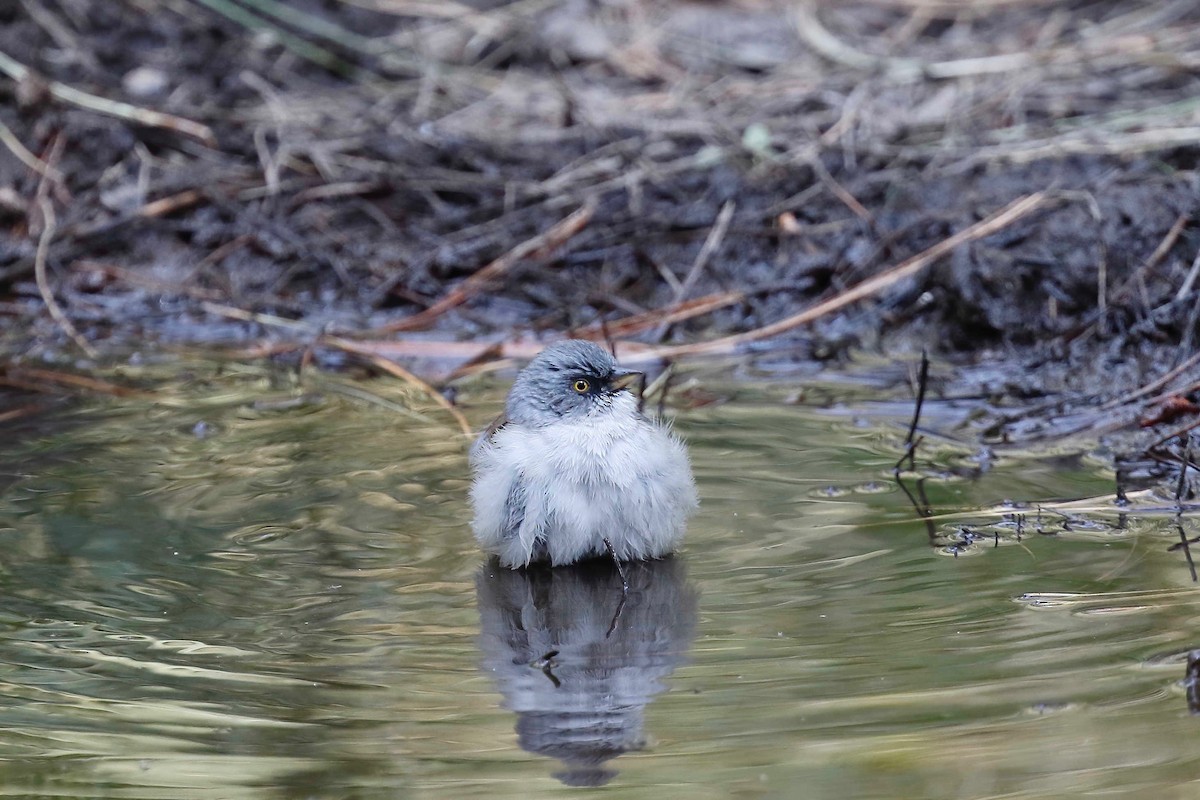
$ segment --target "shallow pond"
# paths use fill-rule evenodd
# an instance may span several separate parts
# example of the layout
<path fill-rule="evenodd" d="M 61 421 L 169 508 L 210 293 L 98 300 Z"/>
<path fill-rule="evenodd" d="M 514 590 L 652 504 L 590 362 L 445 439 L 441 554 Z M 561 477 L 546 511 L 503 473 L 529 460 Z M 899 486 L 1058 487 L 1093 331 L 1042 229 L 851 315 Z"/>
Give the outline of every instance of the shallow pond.
<path fill-rule="evenodd" d="M 1200 606 L 1169 515 L 1152 509 L 1170 500 L 1142 497 L 1146 510 L 1118 514 L 1106 460 L 1064 447 L 1042 454 L 979 454 L 930 436 L 917 465 L 934 516 L 923 520 L 890 476 L 905 434 L 908 402 L 873 403 L 865 387 L 831 385 L 789 405 L 786 388 L 741 385 L 729 401 L 675 412 L 676 427 L 690 442 L 703 503 L 676 559 L 635 567 L 625 605 L 611 569 L 600 566 L 527 573 L 490 568 L 469 538 L 465 439 L 437 409 L 413 418 L 393 386 L 328 382 L 309 396 L 259 373 L 210 370 L 153 399 L 92 402 L 58 419 L 52 433 L 8 436 L 0 446 L 0 772 L 6 795 L 165 798 L 559 797 L 590 784 L 618 797 L 982 798 L 986 797 L 1193 796 L 1200 763 L 1184 677 Z M 960 417 L 953 404 L 932 402 L 925 424 L 952 431 Z M 468 398 L 471 421 L 482 425 L 500 401 L 499 393 Z M 1073 507 L 1052 501 L 1094 498 Z"/>

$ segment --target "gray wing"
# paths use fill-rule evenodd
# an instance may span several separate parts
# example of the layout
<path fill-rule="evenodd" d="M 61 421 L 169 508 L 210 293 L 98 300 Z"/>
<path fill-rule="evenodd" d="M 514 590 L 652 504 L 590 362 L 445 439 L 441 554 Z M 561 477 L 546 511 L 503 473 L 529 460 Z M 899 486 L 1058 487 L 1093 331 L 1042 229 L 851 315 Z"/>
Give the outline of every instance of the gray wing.
<path fill-rule="evenodd" d="M 506 425 L 508 421 L 505 415 L 501 414 L 491 422 L 485 430 L 480 434 L 472 445 L 469 452 L 469 463 L 473 466 L 476 464 L 482 451 L 487 447 L 494 444 L 493 436 Z"/>
<path fill-rule="evenodd" d="M 525 517 L 527 498 L 524 475 L 518 472 L 511 482 L 504 504 L 504 520 L 502 528 L 502 538 L 509 539 L 517 536 Z M 508 421 L 505 415 L 501 414 L 481 433 L 470 449 L 469 460 L 475 466 L 484 451 L 495 445 L 494 436 L 507 425 Z"/>
<path fill-rule="evenodd" d="M 505 503 L 506 518 L 503 533 L 505 539 L 516 537 L 525 519 L 527 496 L 523 474 L 518 474 L 511 484 Z"/>

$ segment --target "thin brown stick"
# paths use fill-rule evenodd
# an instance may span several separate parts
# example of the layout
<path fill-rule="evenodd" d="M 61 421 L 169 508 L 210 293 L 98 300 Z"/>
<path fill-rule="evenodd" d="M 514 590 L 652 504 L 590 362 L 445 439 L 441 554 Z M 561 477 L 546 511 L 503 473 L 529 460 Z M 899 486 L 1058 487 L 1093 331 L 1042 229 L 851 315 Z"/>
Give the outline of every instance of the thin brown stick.
<path fill-rule="evenodd" d="M 209 266 L 216 264 L 243 247 L 251 243 L 253 236 L 249 234 L 242 234 L 228 241 L 214 249 L 192 267 L 180 281 L 181 286 L 189 283 Z"/>
<path fill-rule="evenodd" d="M 134 286 L 139 286 L 166 294 L 178 294 L 202 300 L 215 301 L 222 299 L 224 295 L 217 291 L 190 287 L 173 282 L 156 279 L 137 271 L 102 262 L 81 259 L 71 263 L 70 268 L 74 271 L 99 273 L 110 279 Z"/>
<path fill-rule="evenodd" d="M 1174 245 L 1189 220 L 1187 213 L 1180 214 L 1159 244 L 1151 254 L 1113 293 L 1110 303 L 1117 303 L 1126 299 L 1134 287 L 1141 287 L 1144 296 L 1146 290 L 1144 278 L 1166 255 Z M 1065 341 L 1070 342 L 1076 339 L 1085 340 L 1095 332 L 1111 306 L 1107 302 L 1091 315 L 1088 322 L 1066 336 Z"/>
<path fill-rule="evenodd" d="M 39 80 L 53 97 L 61 101 L 104 114 L 148 126 L 172 130 L 197 139 L 209 147 L 215 147 L 217 143 L 214 133 L 208 126 L 180 117 L 93 95 L 55 81 L 47 80 L 5 53 L 0 52 L 0 71 L 19 83 L 29 80 Z"/>
<path fill-rule="evenodd" d="M 1152 253 L 1114 292 L 1110 302 L 1116 302 L 1126 299 L 1133 288 L 1142 282 L 1146 274 L 1157 266 L 1175 244 L 1189 220 L 1187 213 L 1179 215 L 1166 234 Z"/>
<path fill-rule="evenodd" d="M 39 187 L 38 205 L 42 216 L 42 229 L 35 253 L 34 268 L 36 285 L 49 313 L 55 322 L 70 339 L 91 359 L 98 359 L 98 353 L 78 331 L 57 303 L 47 277 L 46 264 L 49 245 L 54 235 L 57 225 L 53 204 Z"/>
<path fill-rule="evenodd" d="M 1122 299 L 1126 295 L 1130 288 L 1146 274 L 1157 266 L 1175 244 L 1190 218 L 1188 214 L 1184 213 L 1179 215 L 1167 233 L 1144 263 L 1124 282 L 1116 294 L 1116 299 Z"/>
<path fill-rule="evenodd" d="M 1133 392 L 1102 405 L 1100 410 L 1107 410 L 1130 402 L 1158 390 L 1175 378 L 1200 362 L 1200 351 L 1159 378 Z"/>
<path fill-rule="evenodd" d="M 298 342 L 260 342 L 257 344 L 245 347 L 228 349 L 220 351 L 223 356 L 230 359 L 250 359 L 268 358 L 305 349 L 306 345 Z"/>
<path fill-rule="evenodd" d="M 661 324 L 672 324 L 690 319 L 743 301 L 745 297 L 743 292 L 731 291 L 712 294 L 691 300 L 682 301 L 673 305 L 628 316 L 606 323 L 607 332 L 613 337 L 633 335 Z M 590 339 L 599 339 L 603 332 L 601 325 L 593 325 L 574 331 L 574 337 Z"/>
<path fill-rule="evenodd" d="M 737 205 L 731 200 L 724 203 L 682 283 L 675 290 L 672 306 L 684 300 L 694 286 L 699 276 L 713 256 L 721 248 Z M 660 341 L 666 333 L 671 323 L 663 320 L 653 335 L 654 341 Z"/>
<path fill-rule="evenodd" d="M 0 121 L 0 141 L 24 164 L 33 171 L 46 178 L 61 183 L 64 178 L 60 172 L 43 161 L 27 149 L 20 140 L 3 121 Z"/>
<path fill-rule="evenodd" d="M 1002 144 L 977 148 L 971 154 L 969 160 L 978 163 L 989 163 L 1001 161 L 1017 164 L 1025 164 L 1044 159 L 1084 154 L 1089 155 L 1120 154 L 1125 156 L 1182 146 L 1192 146 L 1200 137 L 1200 127 L 1190 126 L 1115 133 L 1097 137 L 1094 129 L 1090 129 L 1086 134 L 1066 134 L 1048 139 L 1009 144 Z"/>
<path fill-rule="evenodd" d="M 1194 258 L 1189 271 L 1183 283 L 1180 287 L 1176 295 L 1176 300 L 1181 300 L 1189 294 L 1196 281 L 1198 275 L 1200 275 L 1200 252 L 1199 250 Z"/>
<path fill-rule="evenodd" d="M 985 219 L 942 241 L 891 269 L 862 282 L 839 295 L 785 319 L 758 329 L 705 342 L 666 347 L 622 340 L 615 342 L 626 360 L 634 361 L 695 355 L 728 353 L 745 343 L 766 339 L 810 322 L 859 300 L 876 294 L 894 283 L 915 273 L 964 244 L 994 234 L 1031 213 L 1046 202 L 1047 194 L 1040 192 L 1022 197 Z M 530 358 L 543 348 L 541 343 L 523 340 L 498 343 L 484 343 L 410 340 L 355 343 L 358 352 L 399 357 L 412 356 L 468 360 L 477 358 L 489 350 L 495 350 L 498 357 Z M 643 329 L 642 324 L 654 325 L 659 320 L 649 316 L 660 312 L 647 313 L 608 324 L 609 332 L 627 322 L 619 332 L 626 335 Z M 711 305 L 696 306 L 705 310 L 740 301 L 740 292 L 723 296 L 712 296 Z M 682 314 L 689 313 L 692 309 L 679 306 L 676 311 Z M 585 329 L 581 333 L 592 334 L 594 329 Z"/>
<path fill-rule="evenodd" d="M 1043 191 L 1022 197 L 983 220 L 938 243 L 893 268 L 860 283 L 839 295 L 777 322 L 754 330 L 703 342 L 666 347 L 622 340 L 615 342 L 624 359 L 637 361 L 695 355 L 730 353 L 743 344 L 769 338 L 815 320 L 857 301 L 873 295 L 902 279 L 914 274 L 964 244 L 996 233 L 1031 213 L 1046 202 L 1047 196 Z M 407 341 L 381 341 L 357 343 L 360 351 L 377 355 L 412 356 L 468 360 L 479 356 L 489 349 L 498 348 L 497 356 L 528 358 L 540 351 L 543 345 L 533 341 L 512 341 L 500 343 L 484 343 L 411 340 Z M 737 302 L 731 295 L 721 301 Z M 610 331 L 622 321 L 608 325 Z M 640 318 L 630 326 L 641 324 Z"/>
<path fill-rule="evenodd" d="M 1196 420 L 1171 431 L 1150 445 L 1144 448 L 1143 452 L 1148 453 L 1155 450 L 1174 438 L 1183 436 L 1194 430 L 1200 426 L 1200 420 Z"/>
<path fill-rule="evenodd" d="M 122 386 L 90 376 L 73 374 L 35 368 L 8 369 L 7 374 L 18 378 L 27 377 L 61 385 L 70 386 L 96 393 L 120 397 L 154 397 L 152 393 L 137 389 Z"/>
<path fill-rule="evenodd" d="M 365 356 L 367 360 L 379 369 L 403 380 L 427 395 L 439 406 L 448 412 L 456 421 L 464 435 L 470 436 L 473 430 L 465 417 L 453 404 L 434 387 L 397 363 L 361 347 L 360 343 L 338 337 L 325 336 L 321 339 L 321 343 L 349 352 Z"/>
<path fill-rule="evenodd" d="M 476 376 L 511 368 L 516 365 L 516 360 L 509 358 L 497 358 L 493 360 L 483 360 L 475 359 L 454 369 L 444 377 L 447 382 L 461 379 L 468 376 Z"/>
<path fill-rule="evenodd" d="M 821 183 L 841 202 L 853 213 L 874 229 L 875 223 L 874 216 L 825 168 L 818 155 L 814 155 L 808 162 Z"/>
<path fill-rule="evenodd" d="M 468 362 L 493 353 L 496 358 L 511 358 L 528 359 L 534 357 L 543 347 L 542 342 L 531 340 L 515 340 L 503 342 L 434 340 L 424 339 L 403 339 L 394 341 L 384 340 L 352 341 L 356 353 L 379 355 L 388 358 L 407 358 L 440 359 L 449 361 Z M 344 346 L 348 340 L 340 340 L 336 346 Z"/>
<path fill-rule="evenodd" d="M 1029 214 L 1044 204 L 1047 196 L 1043 191 L 1022 197 L 985 219 L 934 245 L 921 253 L 882 273 L 863 281 L 834 297 L 784 319 L 757 329 L 708 341 L 660 349 L 655 355 L 670 358 L 692 355 L 727 353 L 744 344 L 772 337 L 813 321 L 860 300 L 874 295 L 897 282 L 918 272 L 962 245 L 996 233 Z"/>
<path fill-rule="evenodd" d="M 0 412 L 0 423 L 4 423 L 40 412 L 46 409 L 46 405 L 36 404 L 29 404 L 11 409 L 4 412 Z"/>
<path fill-rule="evenodd" d="M 524 259 L 537 256 L 545 257 L 575 236 L 588 224 L 594 213 L 596 206 L 594 201 L 590 201 L 549 229 L 519 244 L 474 273 L 428 308 L 411 317 L 378 328 L 372 333 L 389 333 L 424 328 L 444 313 L 468 300 Z"/>
<path fill-rule="evenodd" d="M 320 185 L 300 191 L 294 196 L 289 204 L 290 209 L 311 201 L 345 197 L 366 194 L 380 189 L 381 183 L 377 180 L 366 180 L 362 181 L 349 181 Z"/>
<path fill-rule="evenodd" d="M 302 320 L 294 320 L 268 314 L 251 311 L 214 302 L 205 301 L 201 303 L 202 310 L 213 315 L 271 326 L 311 333 L 316 332 L 316 326 Z"/>
<path fill-rule="evenodd" d="M 204 197 L 200 191 L 189 189 L 145 204 L 135 212 L 136 216 L 146 218 L 157 218 L 194 205 Z"/>
<path fill-rule="evenodd" d="M 173 195 L 147 202 L 131 213 L 112 219 L 95 220 L 77 225 L 67 229 L 66 235 L 77 240 L 105 231 L 111 231 L 118 226 L 126 224 L 137 219 L 157 218 L 193 206 L 205 197 L 199 190 L 185 190 Z"/>

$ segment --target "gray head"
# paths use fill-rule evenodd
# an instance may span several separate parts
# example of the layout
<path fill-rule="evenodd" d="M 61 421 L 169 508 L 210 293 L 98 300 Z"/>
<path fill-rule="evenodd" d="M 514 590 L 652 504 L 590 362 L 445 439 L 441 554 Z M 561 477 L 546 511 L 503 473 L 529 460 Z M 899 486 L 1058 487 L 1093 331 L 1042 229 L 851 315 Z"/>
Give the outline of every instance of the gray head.
<path fill-rule="evenodd" d="M 617 394 L 625 390 L 640 373 L 620 368 L 609 353 L 591 342 L 580 340 L 567 340 L 552 344 L 544 350 L 521 371 L 507 396 L 506 415 L 509 420 L 526 425 L 546 425 L 564 418 L 588 416 L 610 410 Z"/>

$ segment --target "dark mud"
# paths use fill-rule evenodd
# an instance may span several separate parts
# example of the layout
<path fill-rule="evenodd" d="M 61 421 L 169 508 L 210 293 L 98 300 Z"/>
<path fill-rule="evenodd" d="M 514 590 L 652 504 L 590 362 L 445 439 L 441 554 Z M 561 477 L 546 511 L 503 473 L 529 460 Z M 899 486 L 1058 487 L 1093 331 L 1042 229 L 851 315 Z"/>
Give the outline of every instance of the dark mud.
<path fill-rule="evenodd" d="M 229 345 L 337 365 L 345 355 L 320 345 L 322 333 L 369 340 L 496 341 L 613 326 L 634 342 L 686 344 L 761 328 L 899 265 L 1023 196 L 1048 193 L 1039 209 L 857 303 L 748 348 L 797 362 L 849 360 L 864 348 L 905 358 L 922 349 L 967 366 L 946 389 L 1036 411 L 1017 420 L 992 415 L 981 434 L 998 441 L 1058 434 L 1065 428 L 1187 423 L 1153 415 L 1164 396 L 1188 396 L 1200 374 L 1193 365 L 1153 391 L 1132 394 L 1190 358 L 1200 337 L 1196 96 L 1200 96 L 1200 11 L 1192 2 L 862 3 L 537 2 L 449 4 L 239 0 L 22 0 L 0 6 L 0 52 L 20 79 L 0 78 L 0 120 L 19 144 L 0 147 L 0 339 L 9 377 L 34 361 L 74 362 L 86 343 L 100 360 L 167 345 Z M 70 90 L 175 116 L 186 124 L 79 105 Z M 555 246 L 520 248 L 582 208 L 591 217 Z M 620 325 L 702 298 L 708 310 L 666 324 Z M 451 305 L 437 303 L 514 249 L 518 253 Z M 36 280 L 39 242 L 45 255 L 43 286 Z M 47 294 L 62 308 L 58 320 L 47 309 Z"/>

